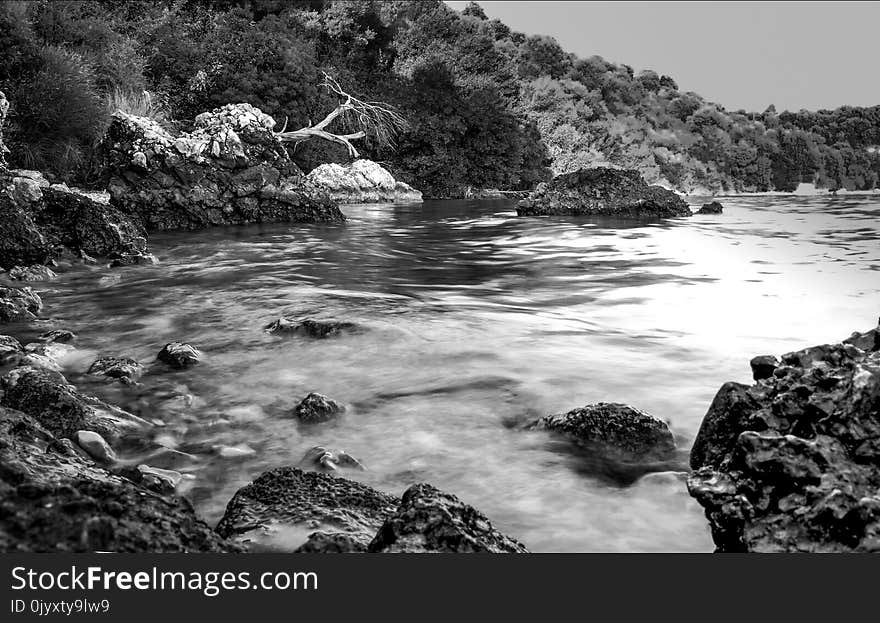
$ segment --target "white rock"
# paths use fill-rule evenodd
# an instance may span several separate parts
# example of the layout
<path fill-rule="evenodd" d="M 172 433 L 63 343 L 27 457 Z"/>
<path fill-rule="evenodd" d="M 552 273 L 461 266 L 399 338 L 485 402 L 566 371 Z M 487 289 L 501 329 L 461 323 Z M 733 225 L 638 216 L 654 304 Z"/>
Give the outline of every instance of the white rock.
<path fill-rule="evenodd" d="M 101 435 L 95 432 L 82 430 L 77 432 L 75 436 L 77 444 L 96 461 L 103 463 L 113 463 L 116 459 L 116 455 Z"/>

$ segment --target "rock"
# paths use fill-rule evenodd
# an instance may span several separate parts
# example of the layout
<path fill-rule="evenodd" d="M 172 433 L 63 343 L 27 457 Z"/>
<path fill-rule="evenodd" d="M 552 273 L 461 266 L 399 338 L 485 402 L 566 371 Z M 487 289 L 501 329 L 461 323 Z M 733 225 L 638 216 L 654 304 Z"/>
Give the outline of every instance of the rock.
<path fill-rule="evenodd" d="M 529 197 L 517 203 L 517 213 L 521 216 L 552 215 L 600 216 L 624 218 L 654 218 L 688 216 L 692 214 L 687 203 L 674 192 L 658 186 L 649 186 L 637 171 L 599 167 L 581 169 L 575 172 L 560 175 L 549 181 L 539 184 Z"/>
<path fill-rule="evenodd" d="M 320 394 L 313 392 L 307 395 L 293 410 L 293 415 L 297 417 L 302 423 L 319 423 L 328 421 L 345 412 L 345 407 L 339 403 Z"/>
<path fill-rule="evenodd" d="M 314 185 L 290 159 L 284 147 L 273 132 L 275 120 L 249 104 L 229 104 L 196 116 L 194 131 L 175 136 L 151 120 L 117 111 L 112 117 L 106 140 L 110 165 L 109 191 L 111 204 L 125 212 L 136 215 L 148 230 L 193 229 L 211 225 L 281 222 L 343 222 L 345 217 L 324 190 Z"/>
<path fill-rule="evenodd" d="M 17 288 L 0 286 L 0 322 L 22 322 L 36 319 L 42 308 L 42 302 L 39 296 L 29 287 Z"/>
<path fill-rule="evenodd" d="M 0 267 L 10 269 L 20 265 L 41 265 L 49 261 L 54 254 L 53 248 L 40 228 L 34 220 L 31 208 L 26 207 L 0 192 Z"/>
<path fill-rule="evenodd" d="M 40 340 L 47 343 L 58 343 L 69 344 L 75 341 L 77 335 L 71 331 L 63 329 L 55 329 L 42 333 L 39 337 Z"/>
<path fill-rule="evenodd" d="M 0 366 L 4 366 L 17 363 L 24 355 L 24 349 L 20 342 L 14 337 L 6 335 L 0 335 Z"/>
<path fill-rule="evenodd" d="M 422 202 L 421 192 L 404 183 L 396 181 L 388 171 L 375 162 L 363 159 L 359 159 L 347 165 L 333 163 L 323 164 L 317 167 L 307 175 L 307 179 L 319 187 L 325 189 L 333 200 L 341 203 Z"/>
<path fill-rule="evenodd" d="M 309 449 L 305 454 L 300 462 L 299 466 L 303 469 L 318 469 L 324 471 L 335 471 L 341 469 L 352 469 L 361 471 L 365 470 L 364 466 L 355 458 L 347 453 L 343 450 L 329 450 L 321 446 L 316 446 Z"/>
<path fill-rule="evenodd" d="M 716 201 L 712 201 L 712 202 L 701 205 L 703 206 L 695 213 L 700 214 L 720 214 L 723 212 L 723 208 L 722 204 Z"/>
<path fill-rule="evenodd" d="M 775 356 L 769 355 L 763 355 L 761 356 L 757 356 L 751 359 L 750 364 L 754 380 L 759 380 L 769 378 L 773 376 L 775 369 L 779 366 L 779 361 Z"/>
<path fill-rule="evenodd" d="M 271 334 L 280 335 L 296 335 L 319 339 L 337 336 L 345 333 L 358 331 L 359 327 L 355 323 L 339 321 L 306 319 L 299 321 L 290 320 L 285 318 L 279 318 L 266 326 L 265 331 Z"/>
<path fill-rule="evenodd" d="M 416 484 L 407 489 L 397 510 L 383 524 L 369 546 L 369 552 L 396 553 L 420 553 L 427 552 L 450 553 L 528 553 L 526 546 L 496 530 L 485 516 L 453 495 L 443 492 L 428 484 Z"/>
<path fill-rule="evenodd" d="M 74 438 L 79 446 L 91 457 L 99 463 L 108 464 L 115 462 L 116 456 L 114 452 L 106 441 L 99 434 L 92 431 L 87 431 L 81 430 L 76 432 Z"/>
<path fill-rule="evenodd" d="M 367 552 L 370 539 L 362 533 L 328 532 L 314 532 L 308 536 L 307 541 L 293 551 L 296 553 L 363 553 Z"/>
<path fill-rule="evenodd" d="M 39 281 L 51 281 L 57 278 L 56 273 L 46 266 L 40 265 L 32 265 L 25 267 L 16 266 L 9 270 L 9 278 L 15 281 L 28 281 L 32 282 Z"/>
<path fill-rule="evenodd" d="M 157 355 L 157 360 L 165 363 L 174 368 L 181 369 L 194 365 L 200 362 L 202 355 L 199 350 L 187 343 L 172 342 L 165 345 Z"/>
<path fill-rule="evenodd" d="M 645 412 L 624 404 L 614 403 L 599 403 L 572 410 L 563 414 L 547 415 L 532 424 L 527 428 L 561 433 L 589 451 L 605 459 L 627 463 L 657 461 L 670 458 L 675 451 L 675 441 L 666 423 L 660 419 Z"/>
<path fill-rule="evenodd" d="M 77 431 L 90 430 L 113 442 L 129 434 L 140 432 L 150 428 L 150 424 L 144 420 L 92 397 L 79 393 L 59 372 L 27 366 L 20 366 L 10 371 L 1 379 L 3 394 L 0 398 L 0 405 L 31 415 L 45 428 L 57 437 L 75 438 Z"/>
<path fill-rule="evenodd" d="M 102 376 L 128 384 L 135 382 L 143 373 L 143 366 L 135 360 L 129 358 L 103 357 L 92 363 L 87 372 L 89 374 L 98 376 Z"/>
<path fill-rule="evenodd" d="M 10 105 L 3 92 L 0 90 L 0 170 L 6 167 L 6 154 L 10 152 L 4 143 L 3 138 L 3 126 L 4 126 Z"/>
<path fill-rule="evenodd" d="M 21 203 L 28 204 L 37 203 L 43 198 L 42 189 L 38 182 L 30 178 L 17 176 L 12 178 L 9 194 L 16 203 Z"/>
<path fill-rule="evenodd" d="M 158 260 L 155 255 L 148 253 L 142 254 L 129 254 L 118 257 L 111 261 L 110 266 L 112 268 L 128 266 L 149 265 L 153 265 L 158 263 Z"/>
<path fill-rule="evenodd" d="M 264 472 L 253 482 L 238 490 L 228 504 L 225 513 L 215 529 L 223 537 L 249 541 L 251 548 L 270 540 L 273 534 L 282 529 L 287 534 L 297 528 L 310 533 L 317 530 L 332 533 L 343 532 L 353 534 L 361 541 L 371 539 L 386 518 L 394 512 L 398 504 L 397 499 L 362 484 L 317 472 L 304 471 L 296 468 L 284 467 Z M 304 532 L 300 541 L 275 546 L 290 552 L 300 546 L 307 537 Z"/>
<path fill-rule="evenodd" d="M 692 472 L 688 480 L 689 493 L 704 507 L 718 552 L 785 552 L 880 551 L 880 350 L 872 336 L 854 338 L 864 349 L 851 342 L 817 346 L 786 354 L 771 376 L 764 376 L 751 387 L 728 382 L 719 390 L 702 423 L 691 453 Z"/>
<path fill-rule="evenodd" d="M 24 552 L 81 552 L 96 551 L 154 553 L 175 552 L 221 552 L 239 550 L 234 544 L 227 543 L 197 517 L 188 501 L 173 495 L 158 495 L 85 459 L 69 444 L 62 443 L 32 417 L 0 406 L 0 551 L 5 553 Z"/>

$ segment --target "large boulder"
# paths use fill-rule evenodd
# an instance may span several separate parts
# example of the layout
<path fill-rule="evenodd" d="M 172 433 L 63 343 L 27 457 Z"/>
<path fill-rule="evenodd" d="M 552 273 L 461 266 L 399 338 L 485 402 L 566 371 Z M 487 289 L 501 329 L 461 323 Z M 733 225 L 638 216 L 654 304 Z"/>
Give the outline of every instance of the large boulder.
<path fill-rule="evenodd" d="M 459 500 L 456 496 L 443 492 L 428 484 L 416 484 L 407 489 L 396 512 L 385 521 L 370 544 L 367 551 L 387 553 L 527 553 L 525 546 L 495 529 L 487 518 L 477 510 Z"/>
<path fill-rule="evenodd" d="M 768 356 L 755 365 L 757 382 L 749 386 L 729 382 L 721 387 L 706 414 L 690 455 L 693 471 L 688 480 L 689 492 L 704 506 L 718 552 L 808 551 L 813 552 L 880 551 L 880 329 L 875 329 L 836 344 L 817 346 L 783 355 L 769 375 L 765 369 L 774 363 Z"/>
<path fill-rule="evenodd" d="M 314 185 L 290 159 L 285 149 L 273 132 L 275 120 L 249 104 L 230 104 L 196 116 L 194 131 L 174 136 L 152 120 L 118 111 L 113 115 L 107 138 L 111 177 L 108 186 L 111 204 L 138 216 L 148 229 L 193 229 L 211 225 L 281 222 L 340 222 L 345 219 L 337 205 L 324 190 Z"/>
<path fill-rule="evenodd" d="M 332 163 L 324 164 L 317 167 L 308 174 L 307 178 L 317 186 L 326 190 L 334 200 L 340 203 L 377 203 L 388 202 L 399 203 L 422 202 L 422 193 L 405 183 L 396 181 L 389 171 L 372 161 L 363 158 L 346 165 Z"/>
<path fill-rule="evenodd" d="M 22 322 L 34 320 L 42 309 L 42 302 L 39 296 L 29 287 L 19 288 L 0 286 L 0 322 L 4 323 L 11 322 Z"/>
<path fill-rule="evenodd" d="M 69 440 L 59 439 L 33 417 L 11 409 L 0 407 L 0 550 L 5 553 L 22 552 L 213 552 L 236 551 L 236 546 L 226 542 L 197 517 L 188 501 L 173 495 L 161 495 L 107 471 L 76 450 Z"/>
<path fill-rule="evenodd" d="M 549 181 L 540 184 L 528 197 L 517 204 L 517 213 L 521 216 L 552 215 L 601 216 L 623 218 L 648 219 L 667 217 L 691 216 L 692 212 L 687 203 L 674 192 L 655 185 L 648 185 L 638 171 L 598 167 L 594 168 L 584 168 L 574 172 L 560 175 Z"/>

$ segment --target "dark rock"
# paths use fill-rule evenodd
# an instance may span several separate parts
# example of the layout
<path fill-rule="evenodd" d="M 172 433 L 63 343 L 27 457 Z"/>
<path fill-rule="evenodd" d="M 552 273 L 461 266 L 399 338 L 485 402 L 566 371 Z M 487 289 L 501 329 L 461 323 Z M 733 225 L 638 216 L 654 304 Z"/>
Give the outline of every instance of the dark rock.
<path fill-rule="evenodd" d="M 575 172 L 560 175 L 549 181 L 539 184 L 529 197 L 517 203 L 517 213 L 521 216 L 552 215 L 600 216 L 623 218 L 653 218 L 687 216 L 692 214 L 687 203 L 674 192 L 658 186 L 648 186 L 638 171 L 600 167 L 581 169 Z"/>
<path fill-rule="evenodd" d="M 396 512 L 385 521 L 368 547 L 370 552 L 403 553 L 441 552 L 446 553 L 528 553 L 527 549 L 519 542 L 498 532 L 485 516 L 453 495 L 443 492 L 428 484 L 416 484 L 407 489 Z"/>
<path fill-rule="evenodd" d="M 32 417 L 0 406 L 0 551 L 7 553 L 20 552 L 83 552 L 94 551 L 154 553 L 175 552 L 213 552 L 236 551 L 237 546 L 225 542 L 195 515 L 187 500 L 174 496 L 158 495 L 94 464 L 67 445 L 61 443 Z"/>
<path fill-rule="evenodd" d="M 127 384 L 132 383 L 138 379 L 143 373 L 143 366 L 135 360 L 128 358 L 106 357 L 102 357 L 91 364 L 87 372 L 88 374 L 107 377 Z"/>
<path fill-rule="evenodd" d="M 20 265 L 39 265 L 47 262 L 54 256 L 54 249 L 34 220 L 30 206 L 21 204 L 0 192 L 0 267 L 10 269 Z"/>
<path fill-rule="evenodd" d="M 307 451 L 299 465 L 303 469 L 316 469 L 324 471 L 335 471 L 341 469 L 350 469 L 364 471 L 364 466 L 355 458 L 343 450 L 329 450 L 321 446 L 315 446 Z"/>
<path fill-rule="evenodd" d="M 17 288 L 0 286 L 0 322 L 20 322 L 34 320 L 42 309 L 42 302 L 39 296 L 29 287 Z"/>
<path fill-rule="evenodd" d="M 663 460 L 671 457 L 675 451 L 675 442 L 672 434 L 665 422 L 647 413 L 624 404 L 614 403 L 599 403 L 572 410 L 563 414 L 547 415 L 532 424 L 527 428 L 561 433 L 589 451 L 609 460 L 628 463 Z"/>
<path fill-rule="evenodd" d="M 177 342 L 172 342 L 165 345 L 157 355 L 157 360 L 165 363 L 174 368 L 182 369 L 199 363 L 202 357 L 201 352 L 190 344 Z"/>
<path fill-rule="evenodd" d="M 42 333 L 39 337 L 40 340 L 47 343 L 58 343 L 69 344 L 75 341 L 77 335 L 71 331 L 63 329 L 55 329 Z"/>
<path fill-rule="evenodd" d="M 16 266 L 9 270 L 8 274 L 9 278 L 15 281 L 39 282 L 42 281 L 52 281 L 58 277 L 49 267 L 41 265 L 32 265 L 27 267 Z"/>
<path fill-rule="evenodd" d="M 273 132 L 275 120 L 248 104 L 231 104 L 196 116 L 194 131 L 174 137 L 160 126 L 148 119 L 118 112 L 113 115 L 106 139 L 110 164 L 110 203 L 128 213 L 137 215 L 147 229 L 193 229 L 211 225 L 281 222 L 343 222 L 345 217 L 326 192 L 312 183 L 290 159 L 285 149 Z"/>
<path fill-rule="evenodd" d="M 301 421 L 305 423 L 318 423 L 328 421 L 345 412 L 345 407 L 339 403 L 320 394 L 313 392 L 305 397 L 293 410 L 293 414 Z"/>
<path fill-rule="evenodd" d="M 776 369 L 779 365 L 779 361 L 775 356 L 769 355 L 764 355 L 760 356 L 757 356 L 751 359 L 750 364 L 754 380 L 759 380 L 772 377 Z"/>
<path fill-rule="evenodd" d="M 721 388 L 704 419 L 691 454 L 692 472 L 687 482 L 690 493 L 704 506 L 718 551 L 794 551 L 831 552 L 880 550 L 880 397 L 880 350 L 873 350 L 874 338 L 859 334 L 845 343 L 817 346 L 786 354 L 771 376 L 763 378 L 750 387 L 729 382 Z"/>
<path fill-rule="evenodd" d="M 3 366 L 17 363 L 24 354 L 24 349 L 20 342 L 14 337 L 6 335 L 0 335 L 0 366 Z"/>
<path fill-rule="evenodd" d="M 307 541 L 293 551 L 296 553 L 363 553 L 367 552 L 370 539 L 367 535 L 360 533 L 330 532 L 314 532 L 308 536 Z"/>
<path fill-rule="evenodd" d="M 277 335 L 294 335 L 320 339 L 337 336 L 345 333 L 358 331 L 359 327 L 354 323 L 341 321 L 305 319 L 300 321 L 295 321 L 284 318 L 280 318 L 265 326 L 266 332 Z"/>
<path fill-rule="evenodd" d="M 297 527 L 310 532 L 317 530 L 333 533 L 343 532 L 357 535 L 359 540 L 370 539 L 386 518 L 394 512 L 398 503 L 397 499 L 362 484 L 321 473 L 286 467 L 267 471 L 237 492 L 227 505 L 226 511 L 215 530 L 224 537 L 250 541 L 251 547 L 260 547 L 276 530 Z M 297 542 L 275 546 L 292 552 L 303 543 Z"/>
<path fill-rule="evenodd" d="M 721 214 L 723 211 L 723 205 L 717 201 L 713 201 L 705 204 L 697 211 L 697 214 Z"/>

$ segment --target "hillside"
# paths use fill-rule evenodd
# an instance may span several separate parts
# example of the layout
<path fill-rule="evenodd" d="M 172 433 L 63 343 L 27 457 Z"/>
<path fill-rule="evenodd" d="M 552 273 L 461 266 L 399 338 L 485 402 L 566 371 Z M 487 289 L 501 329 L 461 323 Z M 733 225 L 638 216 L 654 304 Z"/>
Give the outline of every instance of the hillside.
<path fill-rule="evenodd" d="M 435 197 L 461 196 L 469 188 L 525 189 L 552 175 L 590 165 L 609 164 L 639 169 L 647 179 L 684 191 L 790 191 L 803 181 L 827 188 L 872 189 L 880 178 L 880 106 L 794 113 L 728 111 L 692 92 L 681 92 L 673 77 L 605 61 L 601 57 L 579 58 L 566 52 L 551 38 L 514 32 L 498 20 L 489 20 L 475 3 L 460 14 L 440 2 L 222 1 L 166 0 L 162 2 L 11 2 L 0 5 L 0 43 L 5 57 L 0 72 L 0 86 L 11 103 L 7 133 L 12 165 L 47 170 L 61 179 L 96 185 L 102 180 L 100 140 L 114 107 L 151 116 L 168 125 L 186 126 L 198 113 L 229 102 L 249 102 L 292 127 L 322 116 L 329 96 L 317 87 L 325 70 L 360 96 L 394 104 L 410 123 L 393 148 L 367 144 L 363 155 L 386 164 L 397 177 Z M 305 168 L 346 156 L 330 147 L 309 144 L 298 147 L 293 157 Z"/>

